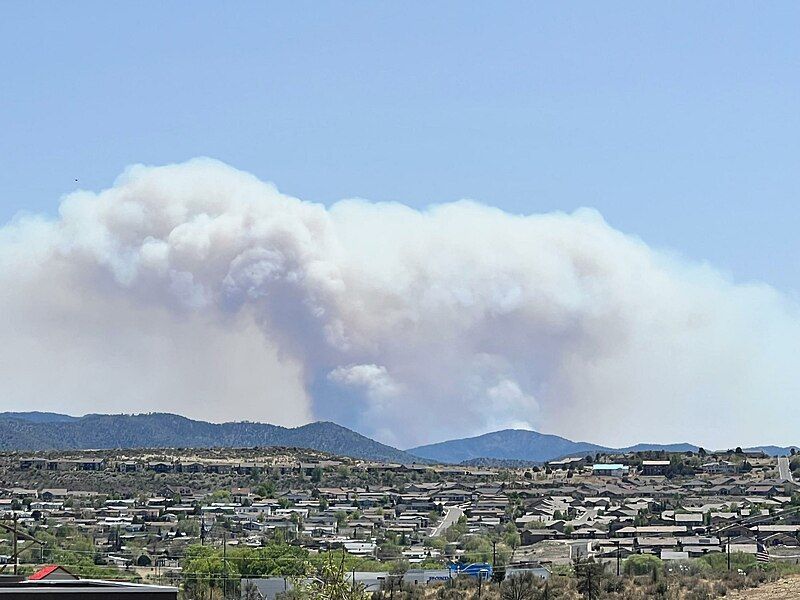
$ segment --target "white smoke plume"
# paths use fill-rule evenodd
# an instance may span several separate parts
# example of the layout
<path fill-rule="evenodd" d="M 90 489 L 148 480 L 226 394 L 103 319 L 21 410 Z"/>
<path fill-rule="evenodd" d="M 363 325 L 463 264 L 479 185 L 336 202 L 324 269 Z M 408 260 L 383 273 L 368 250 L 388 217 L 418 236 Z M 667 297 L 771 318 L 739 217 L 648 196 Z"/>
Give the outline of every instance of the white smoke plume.
<path fill-rule="evenodd" d="M 708 266 L 683 261 L 611 228 L 596 211 L 519 216 L 467 201 L 438 205 L 419 211 L 399 204 L 344 200 L 328 208 L 283 195 L 271 185 L 218 162 L 202 159 L 163 167 L 131 166 L 108 191 L 74 192 L 63 199 L 57 219 L 21 217 L 0 229 L 0 406 L 7 410 L 51 409 L 76 413 L 166 410 L 214 420 L 253 419 L 292 425 L 315 419 L 331 419 L 389 443 L 406 446 L 510 426 L 532 428 L 603 443 L 689 440 L 709 446 L 796 441 L 793 409 L 800 390 L 800 316 L 797 304 L 766 285 L 738 285 Z"/>

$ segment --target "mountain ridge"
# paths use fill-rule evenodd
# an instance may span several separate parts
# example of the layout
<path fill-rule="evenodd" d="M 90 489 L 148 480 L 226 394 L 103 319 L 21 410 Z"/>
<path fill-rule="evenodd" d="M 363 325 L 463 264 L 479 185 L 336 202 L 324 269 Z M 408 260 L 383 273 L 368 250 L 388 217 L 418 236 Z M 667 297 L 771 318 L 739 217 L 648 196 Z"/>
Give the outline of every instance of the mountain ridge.
<path fill-rule="evenodd" d="M 78 419 L 79 417 L 58 413 L 37 411 L 29 411 L 25 412 L 0 412 L 0 419 L 9 418 L 15 418 L 32 422 L 44 423 L 61 422 L 70 422 Z"/>
<path fill-rule="evenodd" d="M 239 447 L 278 446 L 306 448 L 354 458 L 405 463 L 429 462 L 377 441 L 332 422 L 315 422 L 293 428 L 249 421 L 216 423 L 195 420 L 169 413 L 119 414 L 114 415 L 96 414 L 58 419 L 57 413 L 49 413 L 43 421 L 39 413 L 1 413 L 0 418 L 0 450 L 32 450 L 105 449 L 155 447 Z"/>
<path fill-rule="evenodd" d="M 459 464 L 486 464 L 490 461 L 523 461 L 540 463 L 561 458 L 585 454 L 604 453 L 621 453 L 651 451 L 682 452 L 697 451 L 699 446 L 688 443 L 658 444 L 641 443 L 625 447 L 617 448 L 580 441 L 574 441 L 552 434 L 546 434 L 530 430 L 506 429 L 476 436 L 451 440 L 410 448 L 405 451 L 411 454 L 439 462 Z M 751 447 L 746 450 L 763 449 L 768 455 L 788 454 L 792 447 L 767 445 Z"/>
<path fill-rule="evenodd" d="M 534 462 L 543 462 L 576 453 L 591 453 L 607 450 L 602 446 L 586 442 L 575 442 L 556 435 L 518 429 L 505 429 L 472 437 L 452 440 L 407 449 L 410 454 L 443 462 L 454 463 L 484 459 L 513 460 L 524 460 Z"/>
<path fill-rule="evenodd" d="M 89 414 L 79 417 L 48 412 L 0 412 L 0 450 L 60 450 L 165 447 L 285 447 L 306 448 L 338 455 L 375 461 L 407 464 L 418 463 L 460 464 L 466 466 L 508 466 L 541 463 L 570 456 L 600 453 L 622 453 L 652 450 L 674 452 L 698 451 L 698 446 L 686 443 L 670 444 L 641 444 L 620 448 L 609 447 L 528 430 L 507 429 L 472 437 L 450 440 L 402 450 L 384 444 L 330 421 L 319 421 L 292 428 L 250 421 L 234 421 L 222 423 L 209 423 L 170 413 L 118 414 Z M 752 449 L 762 449 L 771 455 L 786 455 L 792 447 L 764 445 Z"/>

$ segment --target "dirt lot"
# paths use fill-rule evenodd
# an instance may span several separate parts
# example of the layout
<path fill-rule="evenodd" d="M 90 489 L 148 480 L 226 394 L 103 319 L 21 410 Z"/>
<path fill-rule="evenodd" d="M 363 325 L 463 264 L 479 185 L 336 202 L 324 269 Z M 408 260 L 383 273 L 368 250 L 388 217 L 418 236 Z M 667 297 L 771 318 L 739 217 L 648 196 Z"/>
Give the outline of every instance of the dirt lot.
<path fill-rule="evenodd" d="M 732 600 L 795 600 L 800 599 L 800 576 L 789 577 L 772 583 L 765 584 L 755 589 L 731 592 L 726 596 Z"/>

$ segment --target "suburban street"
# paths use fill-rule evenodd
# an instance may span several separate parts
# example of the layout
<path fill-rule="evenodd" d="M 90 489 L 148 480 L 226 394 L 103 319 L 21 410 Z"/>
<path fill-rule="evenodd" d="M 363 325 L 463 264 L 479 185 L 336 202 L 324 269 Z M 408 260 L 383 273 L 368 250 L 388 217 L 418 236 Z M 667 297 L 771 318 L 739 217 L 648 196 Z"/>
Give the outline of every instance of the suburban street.
<path fill-rule="evenodd" d="M 793 482 L 793 477 L 790 468 L 789 461 L 789 457 L 778 457 L 777 462 L 778 460 L 779 479 L 785 481 Z"/>
<path fill-rule="evenodd" d="M 583 525 L 594 522 L 598 515 L 598 509 L 588 509 L 584 512 L 573 520 L 572 523 L 575 527 Z"/>
<path fill-rule="evenodd" d="M 454 506 L 446 509 L 446 513 L 441 523 L 436 527 L 433 530 L 430 537 L 438 537 L 451 526 L 458 521 L 458 519 L 463 515 L 463 511 L 460 507 Z"/>

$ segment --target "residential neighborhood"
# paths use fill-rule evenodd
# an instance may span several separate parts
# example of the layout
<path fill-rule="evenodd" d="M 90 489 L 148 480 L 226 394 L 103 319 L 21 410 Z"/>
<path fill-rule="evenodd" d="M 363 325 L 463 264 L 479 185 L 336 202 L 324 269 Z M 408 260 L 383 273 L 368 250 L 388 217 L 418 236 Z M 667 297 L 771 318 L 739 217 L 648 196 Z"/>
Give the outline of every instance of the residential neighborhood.
<path fill-rule="evenodd" d="M 796 565 L 800 559 L 800 488 L 791 475 L 782 478 L 777 459 L 762 452 L 637 453 L 574 457 L 514 468 L 452 465 L 379 463 L 296 449 L 151 450 L 6 453 L 0 456 L 0 516 L 5 526 L 0 543 L 0 560 L 5 571 L 34 572 L 51 563 L 78 575 L 111 575 L 132 581 L 177 586 L 190 599 L 215 590 L 224 597 L 270 589 L 289 591 L 311 564 L 334 557 L 348 563 L 346 578 L 377 594 L 396 579 L 398 585 L 436 586 L 463 576 L 488 581 L 528 572 L 544 582 L 589 560 L 618 575 L 630 557 L 651 556 L 667 565 L 728 556 Z M 800 459 L 792 457 L 790 469 L 800 470 Z M 210 571 L 206 564 L 212 558 L 220 563 Z"/>

